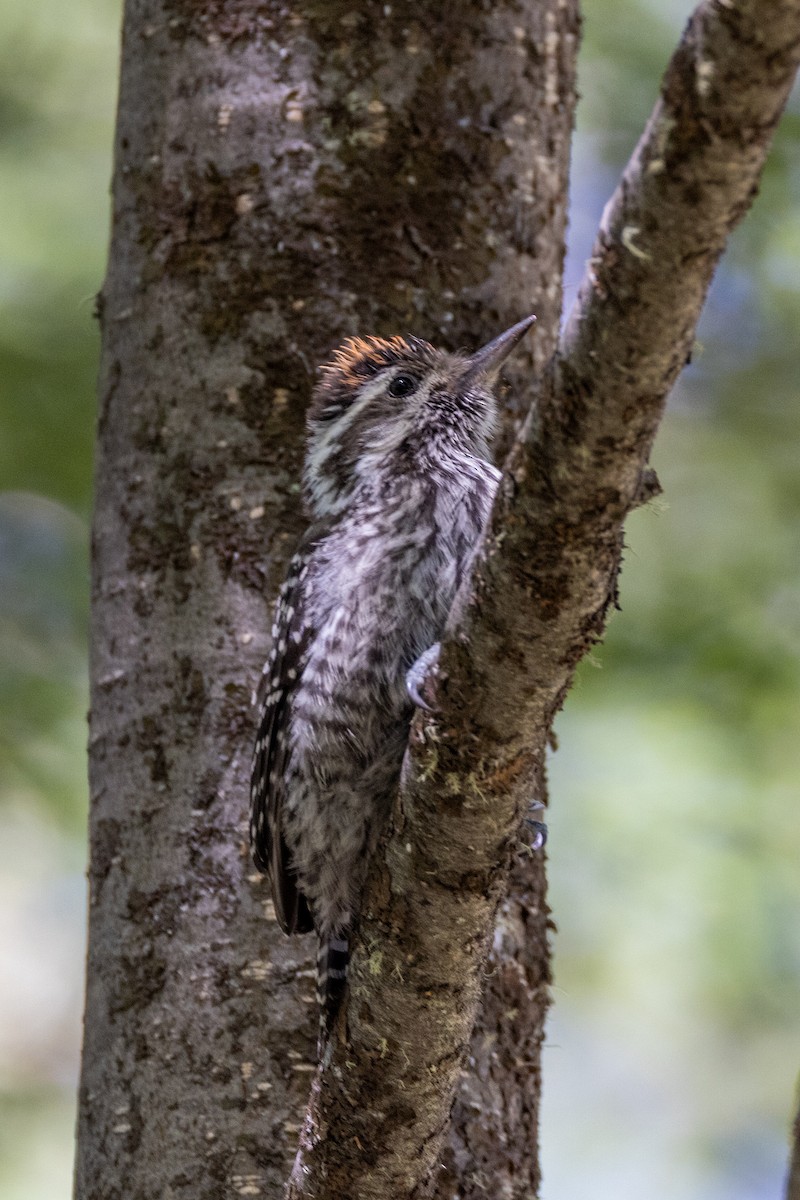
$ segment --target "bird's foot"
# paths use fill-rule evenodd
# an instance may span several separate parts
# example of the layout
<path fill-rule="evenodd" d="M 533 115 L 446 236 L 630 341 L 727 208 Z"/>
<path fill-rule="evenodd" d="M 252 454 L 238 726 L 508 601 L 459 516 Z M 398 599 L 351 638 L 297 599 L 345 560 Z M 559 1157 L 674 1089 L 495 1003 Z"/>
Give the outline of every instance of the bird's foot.
<path fill-rule="evenodd" d="M 428 712 L 434 711 L 434 706 L 428 703 L 421 693 L 425 689 L 436 673 L 441 648 L 440 643 L 436 643 L 421 654 L 406 674 L 406 685 L 409 696 L 416 706 Z"/>
<path fill-rule="evenodd" d="M 524 835 L 523 841 L 524 849 L 530 853 L 535 853 L 543 849 L 546 845 L 548 833 L 547 825 L 532 815 L 524 817 L 522 823 Z M 544 806 L 540 801 L 536 801 L 531 805 L 530 814 L 544 812 Z"/>
<path fill-rule="evenodd" d="M 524 824 L 529 832 L 530 842 L 526 843 L 526 847 L 530 852 L 534 853 L 543 849 L 547 841 L 548 831 L 546 823 L 535 820 L 526 818 Z"/>

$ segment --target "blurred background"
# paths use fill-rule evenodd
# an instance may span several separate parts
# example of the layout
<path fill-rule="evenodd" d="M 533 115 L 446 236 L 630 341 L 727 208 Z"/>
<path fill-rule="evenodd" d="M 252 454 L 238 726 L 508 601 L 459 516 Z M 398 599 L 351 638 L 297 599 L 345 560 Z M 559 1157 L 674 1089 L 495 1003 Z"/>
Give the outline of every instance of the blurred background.
<path fill-rule="evenodd" d="M 730 246 L 700 326 L 696 358 L 674 393 L 654 458 L 666 495 L 630 520 L 620 602 L 606 641 L 585 665 L 558 725 L 560 749 L 551 760 L 550 897 L 557 923 L 554 1002 L 545 1054 L 544 1200 L 587 1195 L 618 1200 L 758 1200 L 779 1195 L 800 1058 L 800 564 L 800 100 L 797 94 L 780 130 L 757 203 Z M 118 0 L 0 0 L 0 623 L 0 1191 L 7 1200 L 69 1200 L 84 944 L 86 635 L 89 522 L 97 335 L 90 313 L 104 270 L 119 26 Z M 650 110 L 661 71 L 691 7 L 688 0 L 586 0 L 566 303 L 572 301 L 600 212 Z"/>

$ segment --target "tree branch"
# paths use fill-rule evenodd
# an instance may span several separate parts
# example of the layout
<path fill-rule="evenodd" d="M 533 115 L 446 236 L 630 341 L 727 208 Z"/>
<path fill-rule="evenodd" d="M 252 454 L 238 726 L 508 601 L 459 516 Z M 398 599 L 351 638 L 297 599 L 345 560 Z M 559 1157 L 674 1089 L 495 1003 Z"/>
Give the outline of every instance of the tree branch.
<path fill-rule="evenodd" d="M 466 619 L 443 649 L 438 714 L 416 717 L 390 834 L 368 883 L 358 944 L 351 965 L 349 1005 L 329 1067 L 318 1076 L 289 1193 L 324 1199 L 423 1195 L 429 1190 L 481 994 L 484 965 L 516 848 L 520 819 L 541 789 L 548 732 L 581 657 L 600 636 L 615 593 L 624 517 L 654 485 L 645 467 L 667 394 L 688 355 L 705 292 L 728 235 L 754 197 L 766 152 L 788 94 L 800 52 L 800 2 L 714 0 L 698 7 L 669 66 L 655 110 L 602 220 L 596 247 L 556 360 L 547 375 L 523 440 L 514 449 Z M 538 1179 L 535 1163 L 504 1179 L 503 1196 L 530 1196 Z M 522 1045 L 518 1055 L 536 1070 L 534 1048 Z M 542 908 L 539 889 L 531 908 Z M 468 1128 L 461 1145 L 470 1153 Z"/>
<path fill-rule="evenodd" d="M 691 353 L 698 315 L 726 240 L 755 197 L 764 160 L 796 73 L 800 49 L 800 3 L 796 0 L 710 0 L 695 11 L 663 80 L 661 94 L 641 139 L 602 218 L 591 259 L 563 337 L 550 408 L 542 416 L 538 443 L 558 464 L 558 477 L 568 477 L 575 492 L 608 488 L 619 493 L 618 504 L 627 509 L 637 488 L 666 396 Z"/>

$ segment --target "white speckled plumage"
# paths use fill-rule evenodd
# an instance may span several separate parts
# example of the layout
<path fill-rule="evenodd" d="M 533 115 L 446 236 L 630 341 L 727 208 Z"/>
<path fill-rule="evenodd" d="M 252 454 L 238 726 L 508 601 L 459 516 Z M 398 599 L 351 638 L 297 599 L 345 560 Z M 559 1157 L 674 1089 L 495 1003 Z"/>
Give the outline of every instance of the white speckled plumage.
<path fill-rule="evenodd" d="M 260 719 L 253 770 L 251 835 L 256 863 L 269 872 L 278 920 L 288 933 L 316 927 L 323 945 L 321 968 L 327 992 L 342 989 L 347 932 L 356 914 L 370 854 L 382 830 L 400 770 L 413 708 L 405 677 L 418 658 L 441 638 L 456 597 L 466 586 L 500 479 L 487 448 L 497 412 L 492 387 L 498 366 L 532 323 L 524 321 L 472 358 L 445 354 L 416 339 L 351 339 L 325 368 L 311 408 L 304 485 L 312 522 L 280 592 L 273 635 L 273 650 L 264 672 Z"/>

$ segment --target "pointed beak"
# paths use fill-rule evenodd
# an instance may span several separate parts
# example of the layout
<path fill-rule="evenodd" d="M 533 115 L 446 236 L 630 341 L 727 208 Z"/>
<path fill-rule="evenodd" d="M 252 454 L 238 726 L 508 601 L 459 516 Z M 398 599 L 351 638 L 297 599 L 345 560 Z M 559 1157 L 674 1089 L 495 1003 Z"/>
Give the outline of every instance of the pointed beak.
<path fill-rule="evenodd" d="M 473 383 L 479 378 L 492 385 L 503 364 L 515 349 L 536 320 L 535 316 L 531 315 L 511 327 L 484 346 L 468 359 L 466 372 L 462 379 L 462 387 Z"/>

